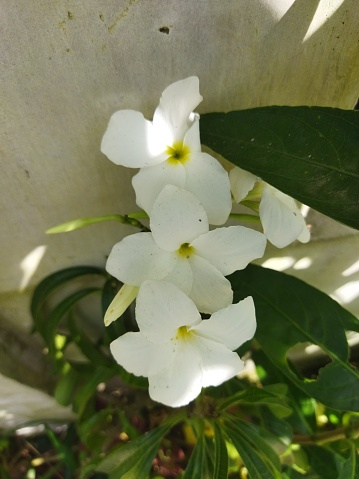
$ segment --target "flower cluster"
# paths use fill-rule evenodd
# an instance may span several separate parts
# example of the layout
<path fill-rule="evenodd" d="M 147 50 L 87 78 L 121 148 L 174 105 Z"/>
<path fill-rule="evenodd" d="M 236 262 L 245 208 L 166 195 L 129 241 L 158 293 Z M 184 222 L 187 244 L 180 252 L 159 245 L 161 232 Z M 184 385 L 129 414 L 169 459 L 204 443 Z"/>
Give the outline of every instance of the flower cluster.
<path fill-rule="evenodd" d="M 133 374 L 148 377 L 150 397 L 172 407 L 183 406 L 198 396 L 202 387 L 215 386 L 238 374 L 243 367 L 243 363 L 234 351 L 254 335 L 256 324 L 254 305 L 251 296 L 234 305 L 231 285 L 226 276 L 245 267 L 253 260 L 263 256 L 267 237 L 276 245 L 275 234 L 280 222 L 285 222 L 283 206 L 273 206 L 272 196 L 279 198 L 297 219 L 299 210 L 268 185 L 264 187 L 259 211 L 265 234 L 241 226 L 219 227 L 227 221 L 232 207 L 231 190 L 235 200 L 242 201 L 253 187 L 258 178 L 237 169 L 232 170 L 229 175 L 216 159 L 200 150 L 199 115 L 193 112 L 201 101 L 198 78 L 190 77 L 166 87 L 151 121 L 146 120 L 141 113 L 130 110 L 117 111 L 111 118 L 100 149 L 115 164 L 141 169 L 132 180 L 137 203 L 149 216 L 150 232 L 142 232 L 126 237 L 112 248 L 106 267 L 108 272 L 125 284 L 105 314 L 106 325 L 119 317 L 137 295 L 136 315 L 139 331 L 126 333 L 111 344 L 111 350 L 115 360 Z M 293 238 L 305 239 L 303 224 L 298 222 Z M 201 313 L 211 314 L 210 319 L 201 319 Z M 277 218 L 272 226 L 273 214 Z"/>

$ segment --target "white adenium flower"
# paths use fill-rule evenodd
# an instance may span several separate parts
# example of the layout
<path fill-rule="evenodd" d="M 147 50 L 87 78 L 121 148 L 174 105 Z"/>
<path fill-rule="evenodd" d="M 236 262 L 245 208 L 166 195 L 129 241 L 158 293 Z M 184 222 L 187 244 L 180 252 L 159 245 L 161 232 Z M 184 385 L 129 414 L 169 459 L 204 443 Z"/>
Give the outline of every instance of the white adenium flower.
<path fill-rule="evenodd" d="M 199 198 L 207 213 L 210 224 L 219 225 L 225 223 L 231 211 L 231 198 L 228 174 L 216 159 L 201 151 L 199 128 L 199 115 L 192 112 L 202 100 L 199 90 L 199 81 L 197 77 L 190 77 L 172 84 L 164 90 L 152 121 L 146 120 L 140 112 L 129 110 L 122 110 L 113 114 L 102 140 L 101 151 L 114 163 L 128 167 L 141 168 L 138 174 L 134 176 L 132 183 L 136 193 L 136 203 L 150 215 L 155 200 L 165 185 L 170 184 L 192 191 Z"/>
<path fill-rule="evenodd" d="M 152 399 L 172 407 L 179 407 L 187 404 L 198 396 L 202 387 L 217 386 L 239 373 L 243 368 L 243 362 L 234 351 L 246 341 L 253 337 L 256 327 L 255 311 L 253 299 L 249 297 L 215 313 L 207 320 L 202 320 L 196 306 L 181 290 L 171 283 L 160 281 L 145 281 L 140 288 L 136 305 L 136 317 L 140 332 L 128 332 L 111 343 L 110 348 L 115 360 L 128 371 L 138 376 L 149 377 L 149 394 Z"/>
<path fill-rule="evenodd" d="M 175 284 L 194 301 L 200 312 L 211 313 L 229 305 L 232 301 L 233 295 L 230 282 L 224 277 L 247 266 L 250 261 L 263 256 L 266 243 L 265 237 L 262 233 L 240 226 L 221 228 L 210 231 L 207 215 L 198 198 L 188 191 L 168 184 L 160 194 L 154 204 L 150 221 L 151 233 L 139 233 L 126 237 L 114 246 L 109 256 L 106 267 L 109 273 L 124 283 L 134 286 L 140 286 L 145 280 L 154 279 L 170 281 Z"/>
<path fill-rule="evenodd" d="M 296 239 L 304 243 L 309 241 L 310 237 L 310 233 L 306 225 L 305 220 L 294 199 L 278 190 L 267 183 L 261 182 L 262 186 L 261 199 L 259 207 L 259 214 L 263 229 L 265 235 L 272 244 L 279 248 L 283 248 L 291 243 Z M 252 190 L 256 182 L 261 181 L 258 177 L 236 166 L 230 171 L 229 176 L 231 185 L 231 189 L 234 199 L 238 203 L 247 197 L 248 193 Z"/>

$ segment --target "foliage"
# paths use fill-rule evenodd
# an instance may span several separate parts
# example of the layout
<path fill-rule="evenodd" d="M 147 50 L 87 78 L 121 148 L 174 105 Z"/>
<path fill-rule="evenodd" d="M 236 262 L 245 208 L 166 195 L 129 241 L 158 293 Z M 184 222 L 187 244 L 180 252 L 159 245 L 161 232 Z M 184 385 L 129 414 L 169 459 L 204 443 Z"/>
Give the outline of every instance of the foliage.
<path fill-rule="evenodd" d="M 282 191 L 311 207 L 349 226 L 359 229 L 359 181 L 358 168 L 359 146 L 359 112 L 319 107 L 279 107 L 273 106 L 226 113 L 212 113 L 201 116 L 201 136 L 202 142 L 231 162 L 253 173 Z"/>

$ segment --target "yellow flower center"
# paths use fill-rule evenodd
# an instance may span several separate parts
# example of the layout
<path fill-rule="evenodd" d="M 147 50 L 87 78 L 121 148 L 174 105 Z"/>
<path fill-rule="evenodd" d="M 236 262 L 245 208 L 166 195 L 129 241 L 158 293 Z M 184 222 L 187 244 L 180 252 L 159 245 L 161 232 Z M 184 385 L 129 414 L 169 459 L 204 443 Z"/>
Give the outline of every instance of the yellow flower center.
<path fill-rule="evenodd" d="M 191 331 L 189 331 L 187 326 L 183 326 L 177 329 L 176 339 L 181 340 L 189 340 L 193 334 Z"/>
<path fill-rule="evenodd" d="M 187 259 L 194 253 L 195 249 L 188 243 L 183 243 L 178 250 L 179 255 Z"/>
<path fill-rule="evenodd" d="M 183 145 L 183 143 L 179 141 L 174 143 L 173 146 L 168 146 L 166 150 L 166 152 L 169 156 L 167 160 L 170 164 L 177 165 L 179 161 L 180 162 L 183 163 L 188 160 L 189 156 L 190 150 L 187 146 Z"/>

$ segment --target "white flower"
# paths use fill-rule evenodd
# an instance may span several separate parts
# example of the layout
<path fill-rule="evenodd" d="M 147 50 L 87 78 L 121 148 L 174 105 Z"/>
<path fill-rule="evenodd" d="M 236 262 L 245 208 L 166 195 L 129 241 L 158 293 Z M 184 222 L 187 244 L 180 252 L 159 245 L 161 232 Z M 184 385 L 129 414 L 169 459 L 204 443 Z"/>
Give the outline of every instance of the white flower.
<path fill-rule="evenodd" d="M 128 236 L 114 246 L 109 256 L 106 267 L 109 273 L 124 283 L 134 286 L 139 286 L 147 279 L 162 279 L 174 283 L 192 299 L 201 312 L 211 313 L 229 305 L 232 301 L 233 295 L 230 283 L 224 276 L 246 267 L 250 261 L 263 256 L 266 240 L 263 234 L 241 226 L 235 226 L 209 231 L 209 225 L 206 213 L 200 202 L 192 193 L 168 184 L 162 191 L 154 204 L 150 221 L 151 233 L 140 233 Z"/>
<path fill-rule="evenodd" d="M 187 189 L 195 194 L 204 206 L 211 224 L 219 225 L 225 223 L 231 210 L 230 184 L 227 173 L 217 160 L 205 153 L 201 152 L 199 129 L 199 115 L 192 113 L 203 97 L 199 94 L 199 81 L 197 77 L 190 77 L 168 86 L 162 94 L 159 105 L 156 110 L 152 122 L 146 120 L 140 112 L 129 110 L 122 110 L 113 114 L 102 140 L 101 150 L 113 163 L 134 168 L 142 168 L 133 180 L 137 204 L 150 215 L 154 201 L 165 185 L 170 184 Z"/>
<path fill-rule="evenodd" d="M 243 363 L 234 350 L 253 337 L 256 327 L 255 311 L 253 299 L 249 297 L 215 313 L 207 320 L 203 320 L 193 302 L 173 284 L 161 281 L 147 281 L 142 284 L 137 298 L 136 317 L 140 332 L 128 332 L 111 343 L 110 347 L 115 360 L 128 371 L 138 376 L 149 377 L 149 393 L 152 399 L 172 407 L 179 407 L 187 404 L 198 396 L 202 387 L 217 386 L 239 373 L 243 368 Z"/>
<path fill-rule="evenodd" d="M 307 227 L 303 216 L 298 208 L 294 199 L 268 184 L 262 181 L 262 193 L 259 209 L 259 214 L 263 228 L 264 233 L 270 242 L 278 248 L 282 248 L 290 244 L 296 239 L 304 243 L 309 241 L 310 237 L 310 233 Z M 230 171 L 229 175 L 232 193 L 236 202 L 240 202 L 247 197 L 248 193 L 252 190 L 256 182 L 261 181 L 258 177 L 242 169 L 235 167 Z"/>

